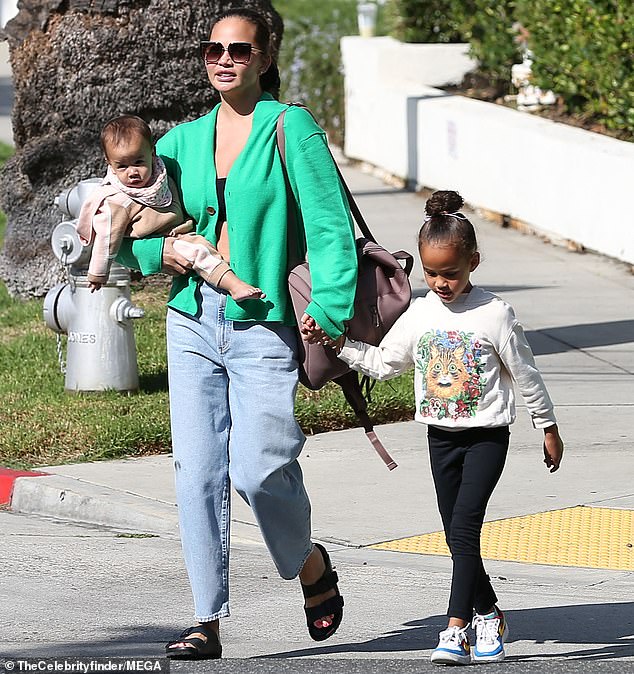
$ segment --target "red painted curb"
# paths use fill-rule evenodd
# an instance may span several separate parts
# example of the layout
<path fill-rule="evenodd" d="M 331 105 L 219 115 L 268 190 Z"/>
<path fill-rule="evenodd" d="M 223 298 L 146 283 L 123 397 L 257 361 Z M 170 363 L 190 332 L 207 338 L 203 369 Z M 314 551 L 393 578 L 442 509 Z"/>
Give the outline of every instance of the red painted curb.
<path fill-rule="evenodd" d="M 42 472 L 24 471 L 9 469 L 0 467 L 0 504 L 2 505 L 10 503 L 14 484 L 16 479 L 20 477 L 40 477 L 48 474 Z"/>

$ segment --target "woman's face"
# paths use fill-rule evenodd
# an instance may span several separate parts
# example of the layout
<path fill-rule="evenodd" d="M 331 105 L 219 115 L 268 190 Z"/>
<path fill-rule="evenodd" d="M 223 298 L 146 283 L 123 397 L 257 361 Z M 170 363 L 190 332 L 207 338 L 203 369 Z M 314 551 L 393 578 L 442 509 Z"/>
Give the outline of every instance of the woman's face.
<path fill-rule="evenodd" d="M 212 30 L 209 40 L 220 43 L 225 49 L 216 63 L 206 63 L 207 73 L 212 86 L 221 94 L 229 94 L 235 92 L 260 90 L 259 77 L 270 66 L 270 57 L 265 53 L 259 53 L 267 46 L 256 44 L 256 26 L 247 20 L 237 17 L 228 17 L 217 23 Z M 240 63 L 233 60 L 227 48 L 232 43 L 247 43 L 259 51 L 251 53 L 248 63 Z"/>

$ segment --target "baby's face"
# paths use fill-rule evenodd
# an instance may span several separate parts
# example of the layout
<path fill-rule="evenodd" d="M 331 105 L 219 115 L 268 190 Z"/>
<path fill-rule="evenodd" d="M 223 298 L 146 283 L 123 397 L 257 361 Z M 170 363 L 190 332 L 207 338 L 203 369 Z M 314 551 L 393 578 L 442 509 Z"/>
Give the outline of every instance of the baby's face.
<path fill-rule="evenodd" d="M 152 175 L 153 148 L 149 142 L 140 135 L 133 137 L 129 140 L 123 141 L 117 145 L 111 145 L 107 147 L 107 161 L 121 183 L 127 187 L 139 188 L 147 186 Z"/>

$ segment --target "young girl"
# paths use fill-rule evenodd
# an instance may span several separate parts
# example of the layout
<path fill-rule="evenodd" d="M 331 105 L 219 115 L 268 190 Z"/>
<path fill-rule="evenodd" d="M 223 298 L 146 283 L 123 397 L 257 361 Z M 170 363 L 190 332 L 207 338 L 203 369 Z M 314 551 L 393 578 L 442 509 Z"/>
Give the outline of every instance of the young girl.
<path fill-rule="evenodd" d="M 453 562 L 448 627 L 440 633 L 438 647 L 430 654 L 433 664 L 469 664 L 473 659 L 466 629 L 472 621 L 476 637 L 473 662 L 502 661 L 508 628 L 480 556 L 480 536 L 487 503 L 504 467 L 509 441 L 509 425 L 515 420 L 514 382 L 524 398 L 534 426 L 544 431 L 544 462 L 554 473 L 559 467 L 563 451 L 551 401 L 521 327 L 511 307 L 500 298 L 470 283 L 470 275 L 481 262 L 473 226 L 460 211 L 464 201 L 455 191 L 434 192 L 426 205 L 427 216 L 419 234 L 419 249 L 426 281 L 432 292 L 414 302 L 377 347 L 340 338 L 334 346 L 340 350 L 339 356 L 353 368 L 377 379 L 389 379 L 415 366 L 416 420 L 428 425 L 429 451 L 438 504 Z M 302 330 L 310 335 L 311 326 L 306 324 Z"/>

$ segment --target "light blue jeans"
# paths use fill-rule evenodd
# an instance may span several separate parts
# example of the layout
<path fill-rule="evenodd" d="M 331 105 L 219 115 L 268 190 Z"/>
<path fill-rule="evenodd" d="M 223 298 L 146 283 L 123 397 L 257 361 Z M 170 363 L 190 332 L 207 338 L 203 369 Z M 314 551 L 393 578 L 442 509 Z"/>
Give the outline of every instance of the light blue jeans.
<path fill-rule="evenodd" d="M 294 417 L 294 403 L 298 380 L 295 330 L 276 323 L 244 323 L 225 320 L 225 295 L 204 282 L 198 289 L 202 294 L 202 314 L 195 318 L 169 308 L 167 318 L 168 363 L 171 421 L 176 490 L 183 552 L 194 599 L 196 620 L 203 622 L 229 615 L 229 585 L 230 488 L 231 483 L 252 509 L 279 574 L 288 580 L 297 576 L 311 550 L 310 505 L 297 459 L 306 440 Z"/>

